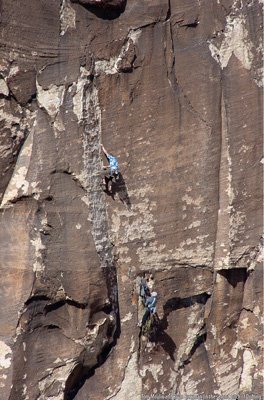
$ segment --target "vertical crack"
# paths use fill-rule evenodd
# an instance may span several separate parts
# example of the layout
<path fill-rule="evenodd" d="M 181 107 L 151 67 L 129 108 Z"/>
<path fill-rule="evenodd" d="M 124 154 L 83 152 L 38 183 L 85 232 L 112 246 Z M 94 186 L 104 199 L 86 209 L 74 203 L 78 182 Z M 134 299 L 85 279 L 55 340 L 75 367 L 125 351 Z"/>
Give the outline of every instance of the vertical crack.
<path fill-rule="evenodd" d="M 177 78 L 175 68 L 176 61 L 175 56 L 175 50 L 173 34 L 172 26 L 171 21 L 171 7 L 170 0 L 168 0 L 168 10 L 166 20 L 168 24 L 168 37 L 167 42 L 170 42 L 167 49 L 167 43 L 164 51 L 165 53 L 165 57 L 167 68 L 167 78 L 170 86 L 172 90 L 176 93 L 180 109 L 181 107 L 181 102 L 186 107 L 189 112 L 197 117 L 205 126 L 211 130 L 212 128 L 211 124 L 204 119 L 200 112 L 195 109 L 190 100 L 184 91 L 184 90 Z"/>
<path fill-rule="evenodd" d="M 172 1 L 168 0 L 168 10 L 167 14 L 166 21 L 168 21 L 169 27 L 169 32 L 170 46 L 169 50 L 171 54 L 169 56 L 170 61 L 170 65 L 167 68 L 167 77 L 170 85 L 173 90 L 177 91 L 178 87 L 177 85 L 177 81 L 175 71 L 175 53 L 173 36 L 171 20 L 170 21 L 171 15 L 171 2 Z M 167 58 L 165 54 L 165 61 L 166 59 Z"/>
<path fill-rule="evenodd" d="M 90 79 L 84 86 L 83 101 L 83 132 L 84 154 L 83 154 L 86 177 L 86 189 L 88 194 L 89 206 L 89 216 L 92 223 L 92 234 L 96 249 L 106 281 L 108 289 L 108 295 L 112 306 L 113 316 L 117 322 L 119 321 L 118 302 L 117 277 L 114 254 L 113 253 L 113 245 L 110 240 L 107 213 L 104 193 L 101 188 L 101 158 L 100 154 L 101 134 L 101 112 L 95 80 Z"/>
<path fill-rule="evenodd" d="M 219 177 L 218 200 L 219 202 L 215 243 L 215 248 L 214 263 L 217 269 L 220 264 L 224 268 L 223 262 L 229 260 L 230 252 L 230 242 L 229 244 L 230 236 L 229 232 L 230 230 L 230 215 L 233 198 L 233 192 L 231 182 L 231 163 L 229 151 L 229 144 L 227 128 L 227 118 L 223 91 L 222 89 L 221 98 L 221 135 L 220 154 Z"/>
<path fill-rule="evenodd" d="M 109 307 L 104 308 L 105 313 L 110 314 L 111 321 L 107 331 L 102 333 L 107 337 L 107 343 L 101 348 L 101 352 L 96 356 L 97 360 L 96 365 L 88 366 L 77 365 L 68 378 L 67 386 L 64 397 L 65 400 L 72 400 L 83 385 L 107 359 L 113 347 L 116 345 L 117 339 L 120 335 L 120 322 L 118 302 L 117 276 L 113 246 L 110 240 L 106 205 L 105 200 L 104 193 L 101 188 L 101 155 L 100 151 L 101 137 L 101 112 L 95 79 L 92 76 L 83 78 L 86 80 L 83 86 L 82 109 L 83 137 L 83 145 L 84 149 L 83 156 L 84 168 L 85 172 L 84 187 L 87 193 L 86 202 L 88 206 L 89 218 L 92 225 L 91 231 L 93 239 L 105 280 L 107 286 L 108 296 L 110 302 Z M 106 337 L 102 340 L 105 341 Z"/>
<path fill-rule="evenodd" d="M 171 0 L 168 0 L 168 8 L 166 17 L 165 21 L 169 21 L 171 17 Z"/>

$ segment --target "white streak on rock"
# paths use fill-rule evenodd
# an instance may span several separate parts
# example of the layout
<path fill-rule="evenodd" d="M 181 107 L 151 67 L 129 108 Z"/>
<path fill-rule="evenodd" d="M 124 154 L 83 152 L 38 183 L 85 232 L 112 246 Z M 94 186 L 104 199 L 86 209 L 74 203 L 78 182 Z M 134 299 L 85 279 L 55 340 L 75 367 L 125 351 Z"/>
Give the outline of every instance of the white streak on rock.
<path fill-rule="evenodd" d="M 222 69 L 226 67 L 233 53 L 237 57 L 244 67 L 249 70 L 251 67 L 253 56 L 252 51 L 253 45 L 248 36 L 248 32 L 246 28 L 246 21 L 244 15 L 239 15 L 237 16 L 227 16 L 227 22 L 223 36 L 222 42 L 219 47 L 217 40 L 209 41 L 209 48 L 211 52 L 212 57 L 219 63 Z"/>
<path fill-rule="evenodd" d="M 121 319 L 121 323 L 123 323 L 127 321 L 132 319 L 133 314 L 130 312 L 128 313 Z"/>
<path fill-rule="evenodd" d="M 29 183 L 26 179 L 27 174 L 29 167 L 32 150 L 33 142 L 33 132 L 31 132 L 25 142 L 21 151 L 12 177 L 5 192 L 1 205 L 2 207 L 18 197 L 18 195 L 29 195 Z"/>
<path fill-rule="evenodd" d="M 181 379 L 179 387 L 179 394 L 182 395 L 190 395 L 198 394 L 197 387 L 199 383 L 197 380 L 193 379 L 191 379 L 193 374 L 193 373 L 192 369 L 191 371 L 181 377 Z M 201 381 L 201 376 L 200 378 L 200 383 Z"/>
<path fill-rule="evenodd" d="M 138 374 L 137 356 L 137 352 L 133 352 L 125 370 L 125 375 L 121 387 L 119 391 L 114 397 L 110 396 L 111 400 L 140 400 L 142 391 L 142 382 L 140 377 Z M 133 390 L 130 389 L 133 388 Z"/>
<path fill-rule="evenodd" d="M 140 371 L 140 375 L 143 377 L 147 376 L 146 375 L 146 372 L 149 371 L 152 375 L 154 379 L 158 384 L 159 380 L 159 376 L 164 374 L 162 364 L 151 364 L 143 367 Z"/>
<path fill-rule="evenodd" d="M 197 220 L 195 221 L 193 221 L 188 227 L 188 229 L 190 229 L 198 227 L 201 225 L 201 221 Z"/>
<path fill-rule="evenodd" d="M 9 73 L 9 77 L 16 75 L 19 71 L 19 69 L 17 65 L 15 64 L 11 66 Z"/>
<path fill-rule="evenodd" d="M 38 384 L 40 392 L 41 393 L 37 400 L 63 400 L 64 398 L 64 392 L 66 381 L 68 377 L 76 366 L 76 362 L 72 359 L 68 359 L 67 364 L 59 367 L 55 369 L 50 369 L 50 374 L 39 382 Z M 54 396 L 48 396 L 46 392 L 49 388 L 54 382 L 57 382 L 60 386 L 58 390 L 59 391 L 58 395 Z"/>
<path fill-rule="evenodd" d="M 35 261 L 33 265 L 33 271 L 36 272 L 40 272 L 44 270 L 44 265 L 42 261 L 42 249 L 43 251 L 46 247 L 42 243 L 40 233 L 38 232 L 36 237 L 30 241 L 35 251 Z"/>
<path fill-rule="evenodd" d="M 197 207 L 201 205 L 202 201 L 204 200 L 200 194 L 197 198 L 193 198 L 187 194 L 185 194 L 182 198 L 183 201 L 186 202 L 187 205 L 192 205 L 197 206 Z"/>
<path fill-rule="evenodd" d="M 202 333 L 204 323 L 203 312 L 198 304 L 194 304 L 194 305 L 190 307 L 190 315 L 188 319 L 188 330 L 180 345 L 178 349 L 177 356 L 175 361 L 174 370 L 178 371 L 181 366 L 182 366 L 184 361 L 190 357 L 191 351 L 197 339 Z M 174 391 L 176 387 L 176 383 L 174 381 Z"/>
<path fill-rule="evenodd" d="M 49 89 L 43 89 L 38 83 L 38 81 L 36 81 L 37 91 L 37 99 L 40 106 L 40 107 L 44 108 L 51 117 L 53 119 L 55 118 L 59 111 L 60 106 L 62 105 L 65 89 L 65 87 L 63 86 L 50 85 Z"/>
<path fill-rule="evenodd" d="M 235 359 L 237 358 L 239 350 L 243 349 L 242 348 L 242 345 L 240 341 L 236 341 L 233 346 L 230 352 L 231 356 Z"/>
<path fill-rule="evenodd" d="M 11 363 L 11 355 L 12 351 L 11 348 L 2 341 L 0 341 L 0 369 L 6 369 L 10 367 Z"/>
<path fill-rule="evenodd" d="M 9 185 L 8 188 L 5 193 L 1 206 L 2 206 L 9 202 L 17 197 L 19 188 L 24 193 L 26 193 L 29 185 L 28 181 L 26 180 L 27 168 L 23 166 L 23 167 L 18 168 L 12 178 L 12 180 Z"/>
<path fill-rule="evenodd" d="M 99 60 L 95 61 L 95 74 L 98 75 L 102 73 L 107 74 L 105 75 L 110 75 L 114 74 L 118 72 L 116 65 L 118 58 L 119 57 L 113 57 L 115 58 L 110 58 L 110 60 Z"/>
<path fill-rule="evenodd" d="M 4 79 L 0 79 L 0 94 L 5 95 L 3 96 L 8 96 L 9 92 L 8 86 L 7 85 Z"/>
<path fill-rule="evenodd" d="M 4 388 L 6 385 L 6 384 L 5 380 L 7 379 L 7 375 L 5 374 L 1 374 L 0 377 L 0 388 Z"/>
<path fill-rule="evenodd" d="M 54 128 L 55 135 L 57 138 L 60 134 L 60 133 L 65 131 L 65 127 L 61 116 L 62 115 L 58 114 L 55 119 L 54 124 L 54 126 L 55 130 Z"/>
<path fill-rule="evenodd" d="M 74 9 L 72 8 L 69 0 L 63 0 L 62 3 L 60 13 L 60 35 L 63 36 L 69 28 L 70 29 L 75 29 L 76 27 L 76 23 L 75 19 L 76 17 L 76 13 Z"/>
<path fill-rule="evenodd" d="M 84 67 L 80 67 L 80 75 L 78 81 L 74 84 L 73 89 L 77 90 L 73 97 L 73 111 L 77 117 L 79 123 L 80 122 L 81 122 L 83 114 L 83 102 L 84 88 L 88 78 L 90 74 Z"/>
<path fill-rule="evenodd" d="M 31 243 L 35 248 L 36 256 L 39 257 L 41 256 L 41 250 L 45 249 L 45 247 L 42 243 L 40 237 L 39 237 L 35 239 L 30 241 Z"/>
<path fill-rule="evenodd" d="M 61 363 L 63 360 L 60 358 L 58 358 L 52 363 L 56 364 L 57 363 Z"/>
<path fill-rule="evenodd" d="M 84 196 L 80 199 L 88 206 L 90 205 L 89 200 L 90 199 L 86 196 Z"/>
<path fill-rule="evenodd" d="M 138 30 L 132 30 L 129 32 L 125 43 L 122 47 L 120 52 L 118 56 L 110 58 L 110 60 L 99 60 L 95 61 L 95 74 L 97 75 L 102 74 L 111 75 L 115 74 L 119 72 L 118 65 L 118 64 L 126 55 L 131 45 L 136 44 L 141 34 L 141 29 L 136 29 Z"/>
<path fill-rule="evenodd" d="M 0 121 L 4 121 L 5 123 L 5 127 L 9 127 L 7 128 L 11 129 L 12 124 L 16 124 L 15 123 L 19 124 L 21 121 L 21 119 L 19 117 L 5 111 L 6 100 L 4 99 L 0 99 L 0 104 L 1 110 L 0 117 Z"/>
<path fill-rule="evenodd" d="M 136 44 L 138 40 L 141 35 L 142 31 L 141 29 L 137 29 L 135 30 L 131 30 L 128 35 L 128 38 L 132 40 L 134 44 Z"/>

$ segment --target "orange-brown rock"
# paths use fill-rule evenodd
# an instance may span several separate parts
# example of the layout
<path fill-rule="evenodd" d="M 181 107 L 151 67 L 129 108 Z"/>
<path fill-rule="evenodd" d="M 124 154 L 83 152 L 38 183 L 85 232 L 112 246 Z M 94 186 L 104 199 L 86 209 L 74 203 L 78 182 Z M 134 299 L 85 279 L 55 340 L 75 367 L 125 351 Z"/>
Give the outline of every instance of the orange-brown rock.
<path fill-rule="evenodd" d="M 263 385 L 262 194 L 262 9 L 260 1 L 202 0 L 141 0 L 115 1 L 69 0 L 31 1 L 1 0 L 0 93 L 0 243 L 1 276 L 0 297 L 0 400 L 139 400 L 145 396 L 204 395 L 233 395 L 239 398 L 260 399 Z M 139 283 L 144 274 L 150 288 L 158 293 L 158 325 L 147 337 L 138 326 L 144 310 L 139 295 Z M 101 168 L 105 160 L 100 147 L 101 142 L 119 160 L 121 178 L 112 184 L 112 193 L 102 191 Z"/>

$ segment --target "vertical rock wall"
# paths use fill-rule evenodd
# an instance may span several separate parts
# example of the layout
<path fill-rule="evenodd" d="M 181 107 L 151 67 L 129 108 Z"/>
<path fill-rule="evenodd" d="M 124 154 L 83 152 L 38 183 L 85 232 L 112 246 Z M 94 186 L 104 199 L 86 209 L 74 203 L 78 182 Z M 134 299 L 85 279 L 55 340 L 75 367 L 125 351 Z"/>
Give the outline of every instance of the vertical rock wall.
<path fill-rule="evenodd" d="M 1 0 L 0 5 L 1 18 L 0 67 L 0 174 L 0 241 L 1 286 L 0 291 L 0 398 L 4 400 L 107 400 L 140 399 L 145 395 L 194 394 L 261 395 L 263 382 L 262 207 L 262 2 L 257 0 L 144 0 L 73 0 L 32 0 L 29 6 L 27 1 Z M 137 324 L 143 312 L 137 293 L 139 279 L 144 273 L 158 294 L 159 329 L 153 342 L 141 336 Z M 102 192 L 100 173 L 102 165 L 101 143 L 119 159 L 121 176 L 111 195 Z"/>

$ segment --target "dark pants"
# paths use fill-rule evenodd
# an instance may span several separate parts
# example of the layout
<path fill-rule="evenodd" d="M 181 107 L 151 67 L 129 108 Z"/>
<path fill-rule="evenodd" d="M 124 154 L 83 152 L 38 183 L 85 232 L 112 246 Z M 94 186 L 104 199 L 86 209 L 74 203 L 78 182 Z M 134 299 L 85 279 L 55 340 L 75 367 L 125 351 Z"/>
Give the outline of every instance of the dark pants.
<path fill-rule="evenodd" d="M 104 167 L 101 172 L 102 179 L 103 178 L 111 179 L 109 178 L 111 178 L 110 167 Z"/>
<path fill-rule="evenodd" d="M 102 173 L 101 171 L 101 175 L 104 180 L 106 188 L 106 190 L 111 190 L 111 186 L 112 178 L 113 178 L 110 173 L 110 169 L 109 167 L 107 168 L 103 168 Z M 108 187 L 110 186 L 110 188 Z M 110 185 L 109 184 L 110 182 Z"/>
<path fill-rule="evenodd" d="M 144 326 L 148 319 L 150 315 L 150 311 L 147 307 L 146 309 L 142 319 L 142 325 L 140 326 Z"/>

